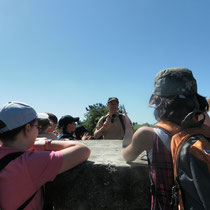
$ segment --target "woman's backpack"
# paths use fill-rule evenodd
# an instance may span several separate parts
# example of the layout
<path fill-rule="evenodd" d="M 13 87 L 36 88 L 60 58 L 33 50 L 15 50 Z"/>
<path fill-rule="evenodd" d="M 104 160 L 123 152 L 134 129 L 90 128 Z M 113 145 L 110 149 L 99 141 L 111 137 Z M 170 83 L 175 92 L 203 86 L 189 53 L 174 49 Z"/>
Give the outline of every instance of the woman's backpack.
<path fill-rule="evenodd" d="M 209 197 L 210 193 L 210 127 L 203 125 L 201 127 L 184 129 L 182 130 L 177 130 L 177 133 L 173 135 L 171 142 L 171 150 L 173 162 L 174 174 L 175 185 L 172 190 L 172 203 L 173 209 L 210 210 L 210 201 Z M 171 133 L 175 131 L 170 130 L 167 123 L 162 123 L 157 125 L 167 130 Z"/>

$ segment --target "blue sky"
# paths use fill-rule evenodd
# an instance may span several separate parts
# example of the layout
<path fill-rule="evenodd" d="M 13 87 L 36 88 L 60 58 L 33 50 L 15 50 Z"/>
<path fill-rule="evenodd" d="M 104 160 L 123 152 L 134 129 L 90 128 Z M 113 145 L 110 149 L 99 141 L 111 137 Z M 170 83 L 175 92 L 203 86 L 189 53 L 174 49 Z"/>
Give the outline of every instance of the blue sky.
<path fill-rule="evenodd" d="M 0 0 L 0 62 L 1 84 L 0 105 L 10 101 L 19 101 L 27 103 L 34 107 L 37 112 L 51 112 L 60 117 L 66 114 L 80 117 L 82 121 L 86 112 L 85 107 L 97 103 L 105 103 L 110 96 L 117 96 L 126 109 L 132 121 L 140 123 L 154 123 L 153 109 L 148 107 L 148 102 L 152 92 L 154 77 L 160 70 L 170 67 L 186 67 L 192 70 L 198 84 L 198 91 L 202 96 L 210 97 L 209 85 L 210 75 L 210 0 L 87 0 Z"/>

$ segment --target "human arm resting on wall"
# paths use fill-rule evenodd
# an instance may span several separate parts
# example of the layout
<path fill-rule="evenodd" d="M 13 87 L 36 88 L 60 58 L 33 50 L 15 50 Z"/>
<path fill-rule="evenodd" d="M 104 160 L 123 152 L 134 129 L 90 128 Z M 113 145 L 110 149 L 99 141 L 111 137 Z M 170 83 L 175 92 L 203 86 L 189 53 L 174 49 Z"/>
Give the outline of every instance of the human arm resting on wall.
<path fill-rule="evenodd" d="M 123 156 L 124 158 L 127 162 L 135 160 L 141 153 L 145 150 L 149 151 L 152 147 L 154 142 L 154 129 L 150 127 L 141 127 L 134 133 L 131 144 L 126 147 L 123 151 Z"/>
<path fill-rule="evenodd" d="M 104 131 L 110 126 L 111 120 L 109 114 L 106 118 L 105 122 L 103 122 L 103 117 L 99 119 L 98 123 L 97 124 L 96 129 L 94 133 L 94 138 L 97 139 L 101 137 L 99 136 L 102 136 Z"/>
<path fill-rule="evenodd" d="M 61 173 L 70 169 L 87 160 L 90 154 L 90 150 L 88 147 L 81 143 L 77 141 L 61 141 L 63 140 L 57 141 L 56 140 L 49 143 L 48 144 L 48 151 L 61 151 L 63 156 L 63 160 L 61 168 L 59 173 Z M 38 151 L 44 151 L 46 147 L 46 141 L 44 140 L 39 140 L 34 142 L 34 149 Z"/>

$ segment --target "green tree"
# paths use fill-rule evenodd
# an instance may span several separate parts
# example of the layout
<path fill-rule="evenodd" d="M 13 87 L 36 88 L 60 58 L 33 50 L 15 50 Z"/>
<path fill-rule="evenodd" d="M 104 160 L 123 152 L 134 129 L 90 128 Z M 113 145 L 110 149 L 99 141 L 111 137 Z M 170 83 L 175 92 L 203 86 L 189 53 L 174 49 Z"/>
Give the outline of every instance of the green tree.
<path fill-rule="evenodd" d="M 127 112 L 124 105 L 119 105 L 119 113 L 126 114 L 127 114 Z"/>
<path fill-rule="evenodd" d="M 86 128 L 89 132 L 90 135 L 93 135 L 96 125 L 98 121 L 102 116 L 107 114 L 108 112 L 108 107 L 100 103 L 95 103 L 97 104 L 90 105 L 87 107 L 86 108 L 87 113 L 84 114 L 85 119 L 82 123 Z"/>

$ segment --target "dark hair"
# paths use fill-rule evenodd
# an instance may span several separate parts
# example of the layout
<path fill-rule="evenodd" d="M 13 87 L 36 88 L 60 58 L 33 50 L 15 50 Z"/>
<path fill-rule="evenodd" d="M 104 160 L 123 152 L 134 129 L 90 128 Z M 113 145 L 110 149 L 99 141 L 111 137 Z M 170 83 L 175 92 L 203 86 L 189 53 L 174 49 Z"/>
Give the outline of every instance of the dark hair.
<path fill-rule="evenodd" d="M 0 133 L 0 139 L 2 142 L 11 141 L 15 141 L 15 139 L 17 135 L 17 134 L 21 132 L 21 130 L 24 130 L 26 125 L 29 124 L 32 126 L 34 125 L 37 120 L 38 119 L 35 119 L 31 121 L 22 126 L 6 132 L 2 133 Z"/>
<path fill-rule="evenodd" d="M 37 119 L 38 123 L 38 126 L 39 134 L 43 133 L 49 126 L 51 126 L 50 120 L 47 118 L 48 119 L 43 119 L 39 118 Z"/>
<path fill-rule="evenodd" d="M 87 131 L 87 130 L 84 126 L 80 126 L 75 129 L 75 133 L 76 139 L 81 140 L 81 138 Z"/>
<path fill-rule="evenodd" d="M 51 121 L 55 124 L 57 124 L 58 120 L 58 119 L 55 115 L 51 113 L 47 113 L 49 117 L 48 117 L 50 120 Z"/>
<path fill-rule="evenodd" d="M 150 99 L 150 105 L 154 104 L 155 106 L 154 115 L 156 120 L 159 121 L 170 121 L 180 125 L 184 118 L 191 112 L 198 110 L 202 112 L 206 112 L 208 110 L 209 106 L 205 97 L 201 96 L 198 94 L 194 95 L 188 96 L 179 96 L 161 97 L 156 95 L 152 95 Z"/>

